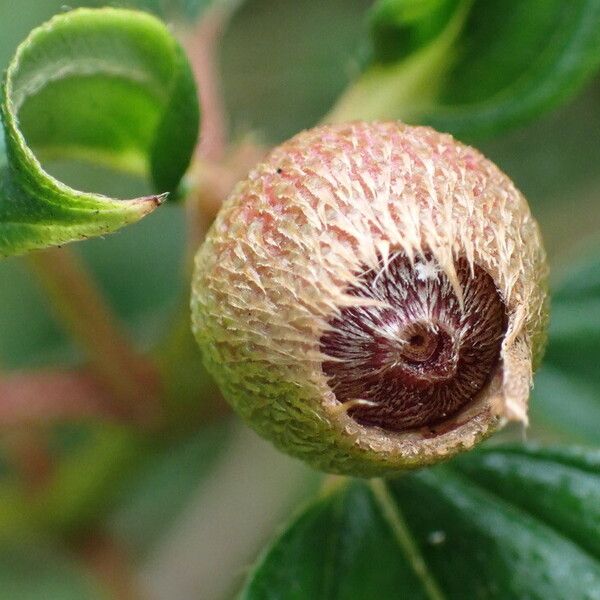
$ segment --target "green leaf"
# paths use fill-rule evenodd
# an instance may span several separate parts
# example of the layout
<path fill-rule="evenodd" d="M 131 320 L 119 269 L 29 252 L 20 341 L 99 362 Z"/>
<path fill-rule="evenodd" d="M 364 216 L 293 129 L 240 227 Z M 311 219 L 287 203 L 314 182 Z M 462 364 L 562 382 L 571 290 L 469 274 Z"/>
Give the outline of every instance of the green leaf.
<path fill-rule="evenodd" d="M 100 587 L 85 570 L 84 566 L 78 563 L 59 548 L 54 547 L 40 541 L 32 541 L 0 546 L 0 588 L 3 598 L 14 600 L 91 600 L 109 600 L 108 592 Z"/>
<path fill-rule="evenodd" d="M 187 167 L 197 138 L 199 117 L 194 81 L 183 51 L 165 26 L 149 14 L 119 9 L 79 9 L 58 16 L 34 31 L 19 47 L 6 73 L 1 104 L 5 143 L 0 149 L 0 257 L 111 232 L 150 213 L 166 196 L 160 194 L 123 201 L 84 191 L 78 191 L 60 182 L 41 166 L 40 158 L 66 158 L 86 161 L 148 176 L 157 192 L 169 192 L 176 188 Z"/>
<path fill-rule="evenodd" d="M 567 435 L 576 440 L 594 445 L 600 445 L 600 372 L 598 368 L 600 352 L 600 261 L 597 247 L 587 256 L 571 265 L 552 295 L 551 319 L 548 347 L 541 372 L 536 376 L 532 406 L 531 422 L 535 426 L 542 425 L 559 434 Z"/>
<path fill-rule="evenodd" d="M 549 1 L 525 0 L 453 0 L 378 0 L 370 14 L 373 43 L 370 65 L 340 100 L 330 116 L 330 120 L 390 118 L 428 124 L 463 138 L 487 136 L 527 121 L 571 98 L 593 75 L 600 65 L 600 0 Z"/>
<path fill-rule="evenodd" d="M 390 64 L 402 59 L 408 54 L 416 51 L 434 41 L 444 30 L 455 11 L 459 8 L 460 0 L 379 0 L 370 13 L 370 22 L 373 41 L 373 54 L 375 61 L 385 64 Z"/>
<path fill-rule="evenodd" d="M 293 520 L 255 566 L 240 597 L 246 600 L 319 598 L 356 600 L 376 597 L 428 599 L 497 598 L 551 598 L 555 599 L 600 598 L 600 454 L 566 449 L 541 449 L 533 447 L 490 448 L 465 455 L 451 463 L 393 480 L 353 481 L 313 503 Z"/>

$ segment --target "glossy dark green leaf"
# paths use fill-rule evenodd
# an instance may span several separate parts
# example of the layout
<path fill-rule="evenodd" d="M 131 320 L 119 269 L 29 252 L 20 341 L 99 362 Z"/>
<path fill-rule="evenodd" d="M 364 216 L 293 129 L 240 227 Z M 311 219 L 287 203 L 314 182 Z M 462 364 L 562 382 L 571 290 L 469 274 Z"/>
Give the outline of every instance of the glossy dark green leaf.
<path fill-rule="evenodd" d="M 100 586 L 92 577 L 86 568 L 60 549 L 40 541 L 30 541 L 0 546 L 0 595 L 7 600 L 88 600 L 108 600 L 109 596 L 108 591 Z"/>
<path fill-rule="evenodd" d="M 292 521 L 254 567 L 240 597 L 246 600 L 320 598 L 354 600 L 380 598 L 452 599 L 475 598 L 498 599 L 519 598 L 564 600 L 600 598 L 600 453 L 563 449 L 541 449 L 533 447 L 490 448 L 467 454 L 451 463 L 388 481 L 352 482 L 314 502 Z"/>
<path fill-rule="evenodd" d="M 600 0 L 547 1 L 529 0 L 379 0 L 371 12 L 373 46 L 371 63 L 343 97 L 329 118 L 340 120 L 352 118 L 397 118 L 408 121 L 429 124 L 463 138 L 472 138 L 493 134 L 531 119 L 569 99 L 592 77 L 600 65 Z"/>
<path fill-rule="evenodd" d="M 79 9 L 58 16 L 31 33 L 18 49 L 7 71 L 3 89 L 2 108 L 5 142 L 0 149 L 0 256 L 108 233 L 137 220 L 155 208 L 165 198 L 161 193 L 174 190 L 186 170 L 197 137 L 199 116 L 194 80 L 183 51 L 166 27 L 154 17 L 144 13 L 118 9 Z M 62 183 L 41 166 L 40 160 L 59 157 L 81 160 L 149 176 L 158 195 L 122 201 L 86 191 L 78 191 Z"/>
<path fill-rule="evenodd" d="M 579 441 L 596 445 L 600 444 L 600 357 L 600 261 L 597 246 L 589 254 L 570 266 L 555 289 L 552 298 L 551 320 L 548 347 L 541 371 L 536 377 L 532 406 L 532 422 L 534 427 L 541 423 L 558 434 L 566 434 Z"/>

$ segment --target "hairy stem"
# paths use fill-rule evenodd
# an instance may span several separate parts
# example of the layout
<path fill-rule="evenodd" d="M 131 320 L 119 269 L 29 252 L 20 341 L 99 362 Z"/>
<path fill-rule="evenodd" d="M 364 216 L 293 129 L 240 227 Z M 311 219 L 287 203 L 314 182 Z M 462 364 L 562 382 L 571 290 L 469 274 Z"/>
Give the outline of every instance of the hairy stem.
<path fill-rule="evenodd" d="M 121 413 L 141 424 L 148 425 L 154 422 L 158 415 L 158 395 L 159 381 L 153 365 L 146 359 L 139 355 L 117 321 L 95 284 L 76 255 L 66 248 L 49 250 L 29 255 L 28 260 L 51 301 L 58 316 L 66 328 L 85 350 L 90 360 L 91 367 L 119 407 Z"/>
<path fill-rule="evenodd" d="M 227 124 L 218 63 L 218 49 L 224 32 L 237 3 L 235 0 L 215 5 L 206 12 L 196 27 L 182 35 L 189 56 L 199 90 L 202 118 L 201 139 L 196 150 L 196 158 L 188 175 L 189 191 L 185 202 L 187 227 L 186 277 L 190 278 L 195 253 L 225 199 L 235 184 L 264 153 L 264 149 L 249 140 L 243 140 L 232 148 L 227 146 Z M 164 386 L 164 403 L 166 420 L 172 423 L 188 425 L 198 421 L 206 422 L 229 412 L 229 408 L 222 398 L 214 383 L 203 367 L 200 352 L 191 332 L 189 299 L 186 295 L 178 308 L 168 334 L 154 351 Z"/>

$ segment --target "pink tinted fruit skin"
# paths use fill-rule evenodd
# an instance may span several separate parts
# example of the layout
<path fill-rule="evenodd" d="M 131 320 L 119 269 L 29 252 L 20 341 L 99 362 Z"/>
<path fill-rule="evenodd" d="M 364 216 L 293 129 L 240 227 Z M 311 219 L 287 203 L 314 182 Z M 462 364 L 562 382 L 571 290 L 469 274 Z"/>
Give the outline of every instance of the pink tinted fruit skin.
<path fill-rule="evenodd" d="M 357 475 L 378 475 L 436 462 L 472 446 L 508 419 L 524 421 L 534 362 L 541 355 L 547 322 L 545 256 L 539 231 L 526 202 L 509 178 L 477 151 L 429 128 L 408 126 L 395 122 L 355 122 L 306 130 L 277 148 L 233 190 L 197 255 L 192 297 L 193 327 L 208 366 L 225 395 L 247 422 L 280 448 L 324 470 Z M 461 258 L 489 273 L 506 308 L 506 327 L 498 366 L 477 399 L 438 430 L 398 432 L 358 424 L 338 403 L 322 367 L 325 359 L 319 343 L 331 320 L 353 301 L 346 292 L 364 269 L 381 269 L 386 260 L 402 253 L 411 260 L 429 254 L 458 297 L 462 294 L 454 265 Z"/>

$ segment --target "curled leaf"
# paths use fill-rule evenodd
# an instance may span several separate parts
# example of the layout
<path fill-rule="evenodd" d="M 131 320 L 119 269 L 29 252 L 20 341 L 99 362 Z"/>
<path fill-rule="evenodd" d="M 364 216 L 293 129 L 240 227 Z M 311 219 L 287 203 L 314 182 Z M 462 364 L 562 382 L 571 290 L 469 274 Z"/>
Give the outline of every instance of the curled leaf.
<path fill-rule="evenodd" d="M 19 47 L 6 73 L 2 94 L 1 112 L 4 129 L 4 144 L 0 146 L 0 257 L 112 232 L 129 223 L 135 222 L 158 206 L 178 184 L 188 165 L 197 137 L 199 114 L 194 80 L 184 52 L 163 23 L 148 14 L 128 10 L 107 9 L 79 9 L 58 16 L 33 31 Z M 59 181 L 43 168 L 39 159 L 41 155 L 86 161 L 148 176 L 158 194 L 125 201 L 76 190 Z"/>

